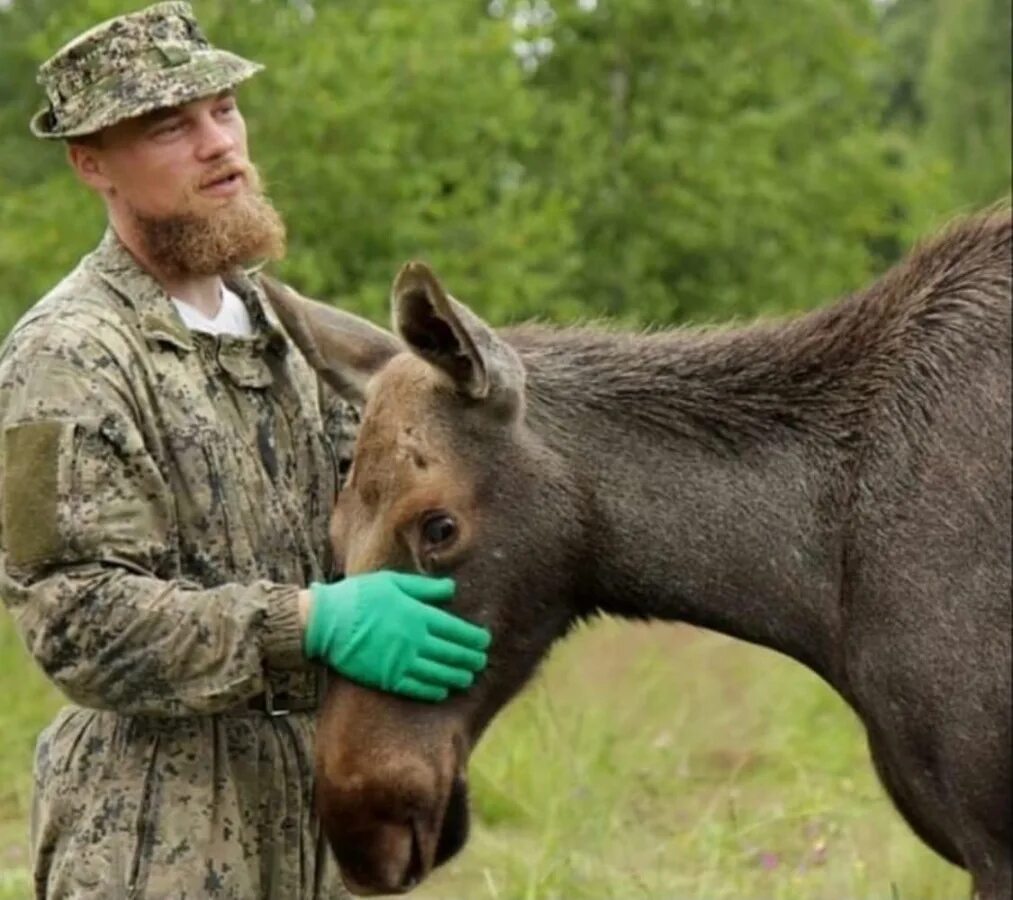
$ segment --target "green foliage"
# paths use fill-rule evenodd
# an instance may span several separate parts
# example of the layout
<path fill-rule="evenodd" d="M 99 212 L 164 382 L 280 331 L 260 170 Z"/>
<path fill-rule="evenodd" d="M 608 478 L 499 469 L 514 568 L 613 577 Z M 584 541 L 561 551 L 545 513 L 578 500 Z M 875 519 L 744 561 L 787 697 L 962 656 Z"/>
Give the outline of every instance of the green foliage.
<path fill-rule="evenodd" d="M 1008 172 L 1009 59 L 1002 46 L 1004 4 L 996 0 L 967 0 L 957 5 L 927 0 L 899 0 L 884 7 L 869 0 L 787 0 L 776 7 L 739 0 L 559 0 L 555 5 L 527 0 L 445 0 L 432 4 L 347 0 L 341 3 L 200 0 L 197 12 L 213 40 L 267 64 L 268 69 L 241 90 L 255 156 L 290 227 L 290 253 L 279 272 L 304 291 L 384 321 L 391 278 L 404 260 L 419 256 L 433 263 L 454 292 L 497 322 L 536 316 L 563 321 L 605 315 L 635 323 L 728 318 L 810 307 L 861 285 L 886 266 L 926 224 L 993 197 Z M 52 51 L 87 26 L 124 10 L 121 0 L 12 0 L 0 13 L 0 332 L 97 242 L 103 219 L 101 204 L 73 181 L 59 148 L 30 137 L 26 121 L 41 102 L 33 72 Z"/>
<path fill-rule="evenodd" d="M 543 90 L 589 110 L 594 144 L 559 141 L 558 145 L 581 158 L 556 167 L 558 173 L 578 171 L 571 189 L 581 195 L 580 240 L 586 250 L 580 293 L 608 312 L 657 321 L 724 317 L 807 307 L 856 286 L 883 263 L 874 257 L 876 241 L 896 238 L 893 209 L 904 204 L 906 183 L 889 161 L 896 142 L 876 130 L 879 105 L 870 79 L 876 60 L 875 20 L 864 3 L 785 1 L 774 17 L 764 4 L 635 1 L 600 4 L 592 17 L 573 10 L 561 19 L 557 52 L 547 59 L 536 79 Z"/>
<path fill-rule="evenodd" d="M 911 163 L 923 171 L 922 189 L 912 196 L 903 234 L 909 239 L 937 226 L 955 211 L 966 212 L 1009 196 L 1011 180 L 1011 96 L 1013 73 L 1009 41 L 1013 14 L 1006 0 L 893 0 L 886 7 L 881 27 L 886 54 L 880 84 L 889 97 L 885 123 L 908 137 Z"/>
<path fill-rule="evenodd" d="M 884 59 L 878 87 L 885 95 L 885 118 L 891 125 L 900 125 L 911 132 L 923 123 L 925 118 L 924 70 L 937 16 L 937 0 L 892 0 L 885 5 L 880 24 L 884 54 Z"/>
<path fill-rule="evenodd" d="M 1013 27 L 1013 11 L 1008 0 L 965 0 L 961 3 L 940 3 L 936 26 L 931 39 L 925 73 L 926 137 L 942 158 L 948 160 L 952 168 L 952 199 L 955 204 L 973 207 L 993 202 L 1010 191 L 1011 175 L 1010 123 L 1012 114 L 1013 68 L 1010 52 L 1010 34 Z"/>
<path fill-rule="evenodd" d="M 0 900 L 22 900 L 31 894 L 31 883 L 27 867 L 28 816 L 32 783 L 31 765 L 36 737 L 55 713 L 61 702 L 61 696 L 43 677 L 40 671 L 29 658 L 5 608 L 0 607 L 0 694 L 4 699 L 3 710 L 0 714 L 0 808 Z"/>

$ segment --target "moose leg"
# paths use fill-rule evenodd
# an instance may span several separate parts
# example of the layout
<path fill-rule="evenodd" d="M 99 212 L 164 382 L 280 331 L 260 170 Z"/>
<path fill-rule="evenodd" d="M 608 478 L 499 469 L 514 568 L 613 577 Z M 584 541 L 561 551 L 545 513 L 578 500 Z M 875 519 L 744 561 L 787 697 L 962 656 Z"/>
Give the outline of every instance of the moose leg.
<path fill-rule="evenodd" d="M 1012 900 L 1008 801 L 1010 796 L 1008 744 L 1001 740 L 1001 716 L 984 704 L 947 708 L 947 701 L 934 705 L 918 702 L 916 692 L 904 692 L 907 703 L 897 702 L 897 692 L 906 682 L 902 673 L 892 669 L 883 683 L 891 686 L 876 695 L 876 702 L 869 704 L 862 717 L 867 726 L 872 757 L 881 781 L 895 804 L 917 835 L 945 859 L 970 871 L 977 900 Z M 958 692 L 952 687 L 944 696 L 952 702 Z"/>
<path fill-rule="evenodd" d="M 919 780 L 913 795 L 911 779 L 898 776 L 896 764 L 892 761 L 891 750 L 877 745 L 870 735 L 870 747 L 874 764 L 881 781 L 895 805 L 915 832 L 925 843 L 950 862 L 970 871 L 973 888 L 972 900 L 1013 900 L 1013 856 L 1009 845 L 969 818 L 970 811 L 942 803 L 938 805 L 931 800 L 940 794 L 930 786 L 938 779 Z M 950 808 L 949 827 L 941 826 L 940 819 L 931 813 L 934 806 Z M 913 755 L 902 767 L 910 770 L 914 764 Z"/>
<path fill-rule="evenodd" d="M 940 824 L 930 807 L 938 808 L 941 804 L 926 802 L 924 785 L 915 794 L 902 774 L 908 766 L 896 762 L 893 755 L 895 749 L 876 737 L 874 730 L 869 728 L 869 743 L 872 760 L 881 782 L 897 809 L 920 839 L 949 862 L 957 866 L 966 867 L 963 857 L 952 837 Z"/>
<path fill-rule="evenodd" d="M 968 870 L 972 878 L 974 900 L 1013 900 L 1013 851 L 1009 837 L 1009 768 L 1008 745 L 987 740 L 988 723 L 970 714 L 933 721 L 926 711 L 914 723 L 897 714 L 897 705 L 883 703 L 881 697 L 877 709 L 890 708 L 895 714 L 884 723 L 879 723 L 875 714 L 862 716 L 867 726 L 871 755 L 881 782 L 897 808 L 914 831 L 930 847 L 950 862 Z M 978 737 L 972 746 L 954 736 L 965 731 Z M 963 726 L 952 731 L 946 724 L 953 719 Z"/>
<path fill-rule="evenodd" d="M 1008 843 L 996 840 L 993 836 L 976 834 L 971 837 L 967 851 L 968 865 L 972 875 L 975 900 L 1011 900 L 1013 896 L 1013 853 Z"/>
<path fill-rule="evenodd" d="M 939 491 L 895 521 L 878 522 L 853 555 L 855 570 L 846 604 L 846 667 L 849 698 L 865 724 L 877 770 L 892 799 L 917 834 L 946 859 L 968 870 L 977 892 L 988 900 L 1009 900 L 1009 846 L 1011 839 L 1011 768 L 1009 593 L 999 584 L 1008 570 L 1008 552 L 996 544 L 989 530 L 959 539 L 922 535 L 914 524 L 928 521 L 961 522 L 976 520 L 955 501 L 934 513 L 929 500 L 943 496 Z"/>

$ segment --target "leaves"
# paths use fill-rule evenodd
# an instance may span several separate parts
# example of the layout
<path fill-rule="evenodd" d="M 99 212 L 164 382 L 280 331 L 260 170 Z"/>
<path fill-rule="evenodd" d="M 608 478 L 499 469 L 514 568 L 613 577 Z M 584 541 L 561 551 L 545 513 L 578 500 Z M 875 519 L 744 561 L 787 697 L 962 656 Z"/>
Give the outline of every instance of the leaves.
<path fill-rule="evenodd" d="M 786 0 L 776 8 L 743 0 L 601 0 L 597 3 L 453 0 L 432 4 L 355 0 L 334 4 L 261 0 L 242 5 L 206 0 L 198 8 L 203 27 L 216 43 L 268 64 L 239 94 L 250 128 L 252 151 L 290 228 L 290 253 L 277 271 L 302 291 L 386 322 L 392 275 L 410 257 L 429 261 L 454 292 L 496 323 L 536 316 L 563 321 L 607 315 L 633 324 L 750 316 L 811 307 L 865 283 L 889 264 L 918 233 L 958 208 L 988 201 L 1009 171 L 1009 62 L 990 23 L 998 0 L 966 0 L 959 15 L 935 0 Z M 41 145 L 27 132 L 27 120 L 43 99 L 33 79 L 39 62 L 79 31 L 123 10 L 114 0 L 16 0 L 0 13 L 0 325 L 5 330 L 97 241 L 103 223 L 102 204 L 72 179 L 59 146 Z"/>

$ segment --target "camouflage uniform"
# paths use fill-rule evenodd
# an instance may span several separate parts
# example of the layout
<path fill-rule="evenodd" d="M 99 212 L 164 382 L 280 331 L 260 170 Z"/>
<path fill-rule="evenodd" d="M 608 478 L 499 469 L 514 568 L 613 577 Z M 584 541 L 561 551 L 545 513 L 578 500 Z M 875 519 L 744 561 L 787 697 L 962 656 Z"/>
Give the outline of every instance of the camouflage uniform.
<path fill-rule="evenodd" d="M 246 305 L 255 329 L 251 338 L 189 332 L 162 287 L 144 272 L 110 229 L 100 246 L 20 321 L 0 350 L 0 590 L 32 655 L 72 702 L 39 737 L 31 834 L 37 896 L 53 898 L 308 898 L 345 896 L 311 811 L 312 740 L 322 672 L 303 658 L 295 595 L 311 579 L 328 578 L 327 523 L 342 466 L 350 454 L 355 414 L 335 397 L 322 394 L 316 377 L 289 341 L 255 282 L 240 271 L 225 279 Z M 60 87 L 32 126 L 56 137 L 92 122 L 101 104 L 86 103 L 75 112 L 51 101 L 65 97 Z M 186 4 L 161 4 L 153 20 L 185 18 Z M 236 77 L 230 68 L 212 90 Z"/>

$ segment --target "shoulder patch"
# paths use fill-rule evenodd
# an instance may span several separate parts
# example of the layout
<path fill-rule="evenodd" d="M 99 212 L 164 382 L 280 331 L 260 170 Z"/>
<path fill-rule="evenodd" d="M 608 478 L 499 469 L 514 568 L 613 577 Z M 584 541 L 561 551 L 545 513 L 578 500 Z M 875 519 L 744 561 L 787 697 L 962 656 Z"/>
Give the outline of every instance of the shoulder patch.
<path fill-rule="evenodd" d="M 9 562 L 16 566 L 26 566 L 59 557 L 62 548 L 57 511 L 60 482 L 61 446 L 69 439 L 74 427 L 73 423 L 59 420 L 45 420 L 10 426 L 4 430 L 0 471 L 2 475 L 2 515 L 3 539 Z"/>

